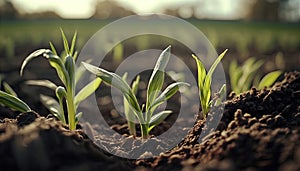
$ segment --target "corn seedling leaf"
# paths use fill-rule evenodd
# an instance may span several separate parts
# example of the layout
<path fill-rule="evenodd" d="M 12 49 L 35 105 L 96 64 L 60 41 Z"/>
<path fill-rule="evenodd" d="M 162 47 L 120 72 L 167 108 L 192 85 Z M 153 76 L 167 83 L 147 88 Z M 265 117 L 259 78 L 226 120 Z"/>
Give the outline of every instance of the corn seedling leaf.
<path fill-rule="evenodd" d="M 0 103 L 12 109 L 16 110 L 20 112 L 27 112 L 31 111 L 30 107 L 24 102 L 18 98 L 12 95 L 7 93 L 0 90 Z"/>
<path fill-rule="evenodd" d="M 282 73 L 282 71 L 275 71 L 271 72 L 264 76 L 261 80 L 258 86 L 258 89 L 263 89 L 265 87 L 270 87 L 277 79 Z"/>
<path fill-rule="evenodd" d="M 135 122 L 135 116 L 136 114 L 132 109 L 130 105 L 124 95 L 123 99 L 124 109 L 124 113 L 127 121 L 128 127 L 130 134 L 136 136 Z M 136 94 L 138 89 L 139 79 L 140 81 L 140 76 L 137 76 L 132 85 L 132 90 L 134 94 Z M 126 80 L 128 75 L 127 71 L 123 76 L 122 78 L 126 83 Z"/>
<path fill-rule="evenodd" d="M 77 84 L 77 83 L 81 78 L 85 72 L 87 70 L 85 68 L 81 63 L 80 66 L 76 68 L 75 77 L 75 84 Z M 87 60 L 86 63 L 90 63 L 91 61 L 92 60 Z"/>
<path fill-rule="evenodd" d="M 13 89 L 8 83 L 4 82 L 3 83 L 3 87 L 5 92 L 15 97 L 18 97 L 16 93 Z"/>
<path fill-rule="evenodd" d="M 60 79 L 64 84 L 66 86 L 70 83 L 68 83 L 69 81 L 69 75 L 64 65 L 62 60 L 58 56 L 50 54 L 46 54 L 46 55 L 44 54 L 47 59 L 49 59 L 50 65 L 54 68 L 55 68 L 56 71 Z"/>
<path fill-rule="evenodd" d="M 168 46 L 160 55 L 156 63 L 153 71 L 150 78 L 147 89 L 146 110 L 147 108 L 148 110 L 150 106 L 158 95 L 162 88 L 164 81 L 164 72 L 170 57 L 170 52 L 171 46 Z"/>
<path fill-rule="evenodd" d="M 94 93 L 101 83 L 103 81 L 100 78 L 96 78 L 92 81 L 79 91 L 75 97 L 75 104 L 77 108 L 79 104 L 79 103 L 84 100 L 88 97 L 93 93 Z"/>
<path fill-rule="evenodd" d="M 223 84 L 221 88 L 220 89 L 217 94 L 218 94 L 219 97 L 216 99 L 214 105 L 217 106 L 221 105 L 222 101 L 226 100 L 226 84 Z"/>
<path fill-rule="evenodd" d="M 56 49 L 50 40 L 49 44 L 52 51 L 54 55 L 58 55 Z"/>
<path fill-rule="evenodd" d="M 158 106 L 162 104 L 166 101 L 170 99 L 179 89 L 182 86 L 189 86 L 189 84 L 185 82 L 176 82 L 171 84 L 158 96 L 160 97 L 157 97 L 151 105 L 149 109 L 150 110 L 154 111 Z"/>
<path fill-rule="evenodd" d="M 204 98 L 204 102 L 206 106 L 206 108 L 210 106 L 209 103 L 210 103 L 211 93 L 210 86 L 211 88 L 211 83 L 212 75 L 214 72 L 217 66 L 221 61 L 225 55 L 227 51 L 227 49 L 223 52 L 222 52 L 214 62 L 210 68 L 206 76 L 203 89 L 208 91 L 204 91 L 208 93 L 205 93 L 203 94 Z M 206 112 L 208 112 L 207 110 Z"/>
<path fill-rule="evenodd" d="M 74 56 L 74 52 L 76 43 L 77 36 L 77 32 L 75 32 L 72 39 L 70 51 L 70 55 L 74 57 L 74 60 L 75 62 L 76 60 L 77 55 L 75 58 Z"/>
<path fill-rule="evenodd" d="M 156 114 L 151 117 L 150 121 L 149 125 L 150 124 L 149 128 L 148 132 L 149 131 L 153 128 L 158 125 L 167 118 L 167 116 L 173 112 L 169 110 L 164 110 L 166 111 L 162 111 Z"/>
<path fill-rule="evenodd" d="M 81 118 L 83 113 L 81 112 L 80 112 L 76 114 L 75 119 L 75 125 L 78 123 Z"/>
<path fill-rule="evenodd" d="M 24 69 L 27 64 L 33 59 L 42 55 L 46 53 L 50 53 L 52 52 L 48 49 L 41 49 L 37 50 L 32 53 L 27 57 L 25 59 L 22 64 L 20 71 L 20 74 L 22 77 Z"/>
<path fill-rule="evenodd" d="M 65 35 L 64 31 L 63 31 L 61 27 L 60 29 L 63 41 L 64 49 L 67 55 L 70 55 L 69 51 L 70 53 L 69 44 Z"/>
<path fill-rule="evenodd" d="M 140 76 L 138 75 L 135 80 L 132 84 L 132 90 L 134 94 L 136 94 L 138 90 L 138 86 L 140 81 Z"/>
<path fill-rule="evenodd" d="M 83 62 L 82 63 L 88 71 L 94 74 L 99 77 L 106 83 L 116 88 L 122 92 L 126 99 L 130 104 L 136 111 L 136 112 L 140 112 L 141 111 L 137 100 L 134 94 L 129 86 L 121 77 L 114 73 L 113 73 L 101 68 L 99 68 L 90 64 Z"/>
<path fill-rule="evenodd" d="M 225 55 L 228 50 L 227 48 L 224 52 L 222 52 L 214 62 L 210 69 L 209 70 L 207 74 L 207 77 L 211 79 L 212 77 L 212 75 L 215 70 L 217 66 L 221 61 Z"/>
<path fill-rule="evenodd" d="M 25 82 L 28 86 L 29 85 L 41 86 L 49 88 L 53 90 L 56 90 L 57 86 L 58 85 L 56 85 L 52 82 L 49 80 L 29 80 Z"/>
<path fill-rule="evenodd" d="M 254 78 L 254 76 L 258 69 L 262 66 L 263 62 L 264 61 L 260 60 L 256 61 L 254 57 L 250 58 L 246 61 L 245 62 L 242 67 L 242 76 L 241 76 L 237 85 L 237 87 L 239 87 L 240 92 L 246 91 L 246 90 L 250 89 L 252 81 Z"/>
<path fill-rule="evenodd" d="M 75 88 L 74 84 L 75 86 L 75 62 L 73 58 L 74 57 L 72 57 L 68 55 L 65 60 L 64 66 L 68 74 L 69 81 L 68 85 L 73 89 Z"/>
<path fill-rule="evenodd" d="M 42 103 L 51 113 L 52 114 L 60 120 L 63 120 L 63 118 L 60 112 L 59 113 L 60 109 L 60 106 L 58 102 L 53 98 L 49 96 L 43 95 L 41 93 L 40 98 L 40 99 Z"/>

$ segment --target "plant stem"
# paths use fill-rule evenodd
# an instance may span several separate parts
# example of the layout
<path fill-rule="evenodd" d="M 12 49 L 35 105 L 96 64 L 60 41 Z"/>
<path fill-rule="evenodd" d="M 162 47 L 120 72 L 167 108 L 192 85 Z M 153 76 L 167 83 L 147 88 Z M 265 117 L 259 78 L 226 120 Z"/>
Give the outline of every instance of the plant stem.
<path fill-rule="evenodd" d="M 62 99 L 59 99 L 60 111 L 61 115 L 62 119 L 61 117 L 63 123 L 66 124 L 65 115 L 63 107 L 63 103 Z"/>
<path fill-rule="evenodd" d="M 130 135 L 136 136 L 136 134 L 135 123 L 130 121 L 128 121 L 128 126 Z"/>
<path fill-rule="evenodd" d="M 75 89 L 74 90 L 73 86 L 68 86 L 67 89 L 67 97 L 66 99 L 67 103 L 68 117 L 68 121 L 70 130 L 74 130 L 76 129 L 75 120 L 76 111 L 74 99 Z"/>
<path fill-rule="evenodd" d="M 141 128 L 141 132 L 142 136 L 143 139 L 147 139 L 149 136 L 149 132 L 148 131 L 149 125 L 147 124 L 140 124 Z"/>
<path fill-rule="evenodd" d="M 76 129 L 75 120 L 75 115 L 76 111 L 75 106 L 73 100 L 73 98 L 72 97 L 68 97 L 67 100 L 68 117 L 68 119 L 70 130 L 74 130 Z"/>

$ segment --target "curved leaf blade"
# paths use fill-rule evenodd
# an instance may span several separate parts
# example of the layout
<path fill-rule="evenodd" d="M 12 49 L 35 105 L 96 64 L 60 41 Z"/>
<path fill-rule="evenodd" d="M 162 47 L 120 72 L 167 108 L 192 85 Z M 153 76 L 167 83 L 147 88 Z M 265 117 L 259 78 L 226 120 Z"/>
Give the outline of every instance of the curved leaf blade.
<path fill-rule="evenodd" d="M 32 53 L 27 57 L 25 59 L 22 64 L 20 71 L 20 74 L 22 77 L 24 69 L 27 64 L 33 59 L 47 53 L 51 53 L 52 52 L 48 49 L 40 49 L 38 50 L 37 50 Z"/>
<path fill-rule="evenodd" d="M 3 83 L 3 87 L 5 92 L 15 97 L 18 97 L 16 93 L 13 89 L 8 83 L 4 82 Z"/>
<path fill-rule="evenodd" d="M 158 95 L 162 88 L 164 81 L 164 72 L 170 57 L 170 52 L 171 46 L 168 46 L 160 55 L 156 63 L 153 71 L 148 84 L 147 90 L 146 109 L 148 109 Z"/>
<path fill-rule="evenodd" d="M 170 84 L 160 95 L 158 98 L 157 97 L 148 109 L 153 111 L 160 105 L 171 98 L 179 89 L 182 86 L 189 86 L 189 84 L 185 82 L 177 82 Z"/>
<path fill-rule="evenodd" d="M 60 110 L 60 106 L 58 102 L 53 98 L 49 96 L 43 95 L 41 93 L 40 98 L 40 99 L 42 103 L 50 112 L 52 114 L 60 120 L 63 120 L 63 116 L 62 118 L 60 111 L 59 113 Z"/>
<path fill-rule="evenodd" d="M 90 64 L 83 62 L 82 63 L 88 71 L 94 74 L 99 77 L 106 83 L 120 90 L 132 107 L 136 110 L 136 112 L 140 113 L 141 111 L 137 100 L 136 97 L 129 86 L 121 77 L 114 73 L 113 73 L 101 68 L 99 68 Z"/>
<path fill-rule="evenodd" d="M 162 111 L 152 116 L 150 120 L 149 128 L 148 132 L 149 131 L 153 128 L 158 125 L 168 117 L 170 113 L 171 115 L 172 111 L 168 110 L 165 111 Z"/>
<path fill-rule="evenodd" d="M 101 83 L 103 81 L 99 78 L 96 78 L 79 91 L 75 97 L 75 104 L 78 108 L 79 103 L 84 100 L 88 97 L 93 93 L 94 93 Z"/>
<path fill-rule="evenodd" d="M 46 87 L 53 90 L 56 90 L 57 86 L 58 85 L 56 85 L 52 82 L 49 80 L 29 80 L 25 82 L 27 85 L 31 85 L 40 86 Z"/>
<path fill-rule="evenodd" d="M 24 102 L 18 98 L 12 95 L 7 93 L 0 90 L 0 103 L 12 109 L 16 110 L 20 112 L 27 112 L 31 111 L 30 107 Z"/>
<path fill-rule="evenodd" d="M 282 73 L 282 71 L 275 71 L 271 72 L 264 76 L 261 80 L 258 86 L 258 89 L 263 89 L 265 87 L 270 87 L 277 79 Z"/>

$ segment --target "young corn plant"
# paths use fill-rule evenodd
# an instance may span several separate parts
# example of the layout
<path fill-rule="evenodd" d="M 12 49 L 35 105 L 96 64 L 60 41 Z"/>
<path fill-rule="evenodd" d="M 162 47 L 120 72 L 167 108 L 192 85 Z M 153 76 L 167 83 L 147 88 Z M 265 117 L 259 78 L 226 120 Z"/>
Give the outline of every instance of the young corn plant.
<path fill-rule="evenodd" d="M 165 110 L 154 114 L 154 113 L 158 106 L 159 106 L 165 102 L 169 99 L 178 91 L 181 86 L 187 86 L 189 83 L 181 82 L 176 82 L 168 85 L 166 89 L 160 93 L 162 89 L 164 81 L 165 73 L 165 69 L 169 60 L 170 56 L 170 45 L 160 55 L 156 63 L 148 83 L 146 104 L 143 104 L 141 108 L 135 94 L 139 78 L 136 79 L 132 87 L 130 87 L 123 77 L 123 79 L 118 75 L 114 73 L 98 67 L 85 63 L 83 63 L 87 70 L 99 77 L 106 83 L 120 90 L 124 97 L 125 101 L 124 103 L 128 103 L 125 108 L 129 109 L 129 117 L 133 117 L 133 113 L 137 119 L 140 125 L 141 130 L 142 138 L 145 139 L 149 137 L 149 133 L 155 126 L 159 125 L 162 121 L 166 119 L 168 115 L 173 112 L 169 110 Z M 129 118 L 129 121 L 133 122 L 133 118 Z M 132 132 L 134 135 L 134 131 L 132 127 Z"/>
<path fill-rule="evenodd" d="M 213 104 L 214 100 L 212 99 L 211 98 L 211 89 L 212 75 L 217 66 L 223 58 L 227 50 L 226 50 L 221 54 L 220 54 L 216 60 L 214 62 L 208 72 L 206 71 L 204 66 L 203 64 L 197 56 L 193 55 L 192 56 L 196 62 L 197 66 L 198 74 L 198 80 L 199 96 L 202 110 L 203 116 L 205 119 L 210 109 Z M 225 99 L 226 97 L 226 86 L 224 83 L 220 89 L 218 93 L 221 99 Z M 220 99 L 215 101 L 214 105 L 219 105 L 220 103 Z"/>
<path fill-rule="evenodd" d="M 23 75 L 23 72 L 26 65 L 33 59 L 41 56 L 47 59 L 52 67 L 55 69 L 58 76 L 62 83 L 62 85 L 57 85 L 52 82 L 48 80 L 32 80 L 28 81 L 28 84 L 43 86 L 50 88 L 54 90 L 58 101 L 50 96 L 40 95 L 42 103 L 49 109 L 49 111 L 61 121 L 66 124 L 68 123 L 70 130 L 75 130 L 78 122 L 83 112 L 77 112 L 77 109 L 80 103 L 95 91 L 101 83 L 101 79 L 97 78 L 95 79 L 84 87 L 76 94 L 75 90 L 77 81 L 82 77 L 84 66 L 76 67 L 75 63 L 77 58 L 77 53 L 75 50 L 75 46 L 77 35 L 76 31 L 72 40 L 71 46 L 70 47 L 66 36 L 61 28 L 61 33 L 63 41 L 64 48 L 64 52 L 59 57 L 54 46 L 50 41 L 51 50 L 47 49 L 41 49 L 36 51 L 32 53 L 23 61 L 20 72 L 20 75 Z M 68 120 L 65 119 L 66 113 L 64 108 L 64 104 L 66 104 Z"/>
<path fill-rule="evenodd" d="M 282 73 L 282 71 L 274 71 L 267 74 L 262 78 L 259 77 L 257 73 L 259 68 L 263 65 L 264 61 L 262 60 L 257 60 L 253 57 L 248 59 L 244 62 L 242 66 L 238 66 L 238 64 L 236 60 L 235 60 L 230 63 L 229 70 L 230 83 L 232 91 L 233 91 L 238 94 L 239 94 L 250 89 L 252 85 L 253 86 L 259 89 L 263 89 L 264 87 L 268 87 L 272 85 Z"/>

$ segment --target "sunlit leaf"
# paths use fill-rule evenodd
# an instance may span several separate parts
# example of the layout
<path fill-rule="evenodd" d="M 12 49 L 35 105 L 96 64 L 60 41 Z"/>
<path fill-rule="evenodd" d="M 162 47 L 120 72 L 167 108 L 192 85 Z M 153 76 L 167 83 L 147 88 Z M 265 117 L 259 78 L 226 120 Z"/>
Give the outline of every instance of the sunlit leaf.
<path fill-rule="evenodd" d="M 70 55 L 74 57 L 74 61 L 76 61 L 76 58 L 72 55 L 74 55 L 74 53 L 76 42 L 77 36 L 77 32 L 75 32 L 73 38 L 72 39 L 70 51 Z"/>
<path fill-rule="evenodd" d="M 156 98 L 149 108 L 149 110 L 154 110 L 160 105 L 168 100 L 178 91 L 181 86 L 189 86 L 189 84 L 184 82 L 176 82 L 171 84 L 159 95 L 160 96 Z"/>
<path fill-rule="evenodd" d="M 169 60 L 170 56 L 171 45 L 170 47 L 169 45 L 160 55 L 156 63 L 153 71 L 148 84 L 147 91 L 147 97 L 146 108 L 148 108 L 153 102 L 161 90 L 164 82 L 164 75 L 165 69 Z"/>
<path fill-rule="evenodd" d="M 20 74 L 22 77 L 24 69 L 27 64 L 33 59 L 42 55 L 46 53 L 50 53 L 52 52 L 48 49 L 41 49 L 37 50 L 32 53 L 27 57 L 25 59 L 22 64 L 20 71 Z"/>
<path fill-rule="evenodd" d="M 149 131 L 153 128 L 158 125 L 167 118 L 167 116 L 173 112 L 169 110 L 164 110 L 166 111 L 162 111 L 156 114 L 151 117 L 150 122 Z"/>
<path fill-rule="evenodd" d="M 50 54 L 46 54 L 46 55 L 44 54 L 47 59 L 49 59 L 50 65 L 54 68 L 55 68 L 56 71 L 60 79 L 64 84 L 66 87 L 69 83 L 68 84 L 69 79 L 69 75 L 66 69 L 65 68 L 63 61 L 58 56 Z"/>
<path fill-rule="evenodd" d="M 52 51 L 54 55 L 58 55 L 56 49 L 50 40 L 49 44 Z"/>
<path fill-rule="evenodd" d="M 271 72 L 264 76 L 261 80 L 258 86 L 258 89 L 263 89 L 265 87 L 270 87 L 277 79 L 282 73 L 282 71 L 275 71 Z"/>
<path fill-rule="evenodd" d="M 48 80 L 29 80 L 25 82 L 26 84 L 30 85 L 41 86 L 49 88 L 53 90 L 56 90 L 57 86 L 58 85 L 56 85 L 52 82 Z"/>
<path fill-rule="evenodd" d="M 44 95 L 40 95 L 40 99 L 42 103 L 51 113 L 52 114 L 60 120 L 63 120 L 61 113 L 59 112 L 60 110 L 60 106 L 58 102 L 53 98 L 49 96 Z"/>
<path fill-rule="evenodd" d="M 94 93 L 101 83 L 103 81 L 99 78 L 96 78 L 79 91 L 75 97 L 75 105 L 78 106 L 80 102 L 84 100 L 93 93 Z"/>
<path fill-rule="evenodd" d="M 75 119 L 75 125 L 78 123 L 81 118 L 83 113 L 81 112 L 80 112 L 76 114 Z"/>
<path fill-rule="evenodd" d="M 117 74 L 113 73 L 101 68 L 99 68 L 90 64 L 83 62 L 82 63 L 88 71 L 89 71 L 99 77 L 106 83 L 120 90 L 127 100 L 135 110 L 140 112 L 141 111 L 139 105 L 135 96 L 128 84 L 119 76 Z"/>
<path fill-rule="evenodd" d="M 9 94 L 13 96 L 18 97 L 16 93 L 13 89 L 8 83 L 4 82 L 3 83 L 4 91 Z"/>
<path fill-rule="evenodd" d="M 30 107 L 24 102 L 18 98 L 12 95 L 7 93 L 0 90 L 0 103 L 12 109 L 16 110 L 20 112 L 27 112 L 31 111 Z"/>
<path fill-rule="evenodd" d="M 70 53 L 69 44 L 65 35 L 64 30 L 63 32 L 62 28 L 60 28 L 63 41 L 64 49 L 68 56 Z"/>

